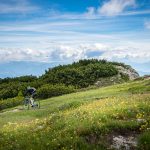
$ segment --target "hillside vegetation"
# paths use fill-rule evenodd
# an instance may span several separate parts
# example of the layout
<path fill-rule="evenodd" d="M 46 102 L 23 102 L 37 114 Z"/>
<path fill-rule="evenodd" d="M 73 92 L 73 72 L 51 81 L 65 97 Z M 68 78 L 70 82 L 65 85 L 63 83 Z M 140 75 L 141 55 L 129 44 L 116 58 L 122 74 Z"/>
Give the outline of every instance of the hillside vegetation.
<path fill-rule="evenodd" d="M 129 149 L 150 150 L 150 78 L 141 78 L 131 82 L 111 86 L 74 93 L 48 99 L 41 101 L 41 109 L 22 110 L 22 106 L 17 106 L 19 107 L 4 110 L 0 114 L 0 149 L 3 150 L 25 150 L 53 150 L 64 149 L 68 150 L 87 149 L 91 150 L 92 149 L 104 150 L 109 149 Z"/>
<path fill-rule="evenodd" d="M 131 67 L 121 63 L 113 62 L 108 62 L 105 60 L 90 59 L 92 60 L 81 60 L 72 64 L 66 65 L 60 65 L 56 67 L 48 69 L 43 75 L 39 77 L 31 76 L 25 76 L 13 78 L 10 78 L 0 79 L 0 110 L 2 110 L 6 108 L 10 108 L 10 107 L 19 105 L 21 103 L 26 89 L 29 85 L 36 88 L 37 90 L 37 98 L 43 99 L 44 98 L 48 98 L 78 91 L 83 88 L 91 87 L 91 86 L 95 85 L 101 87 L 124 82 L 138 77 L 138 73 L 133 69 Z"/>

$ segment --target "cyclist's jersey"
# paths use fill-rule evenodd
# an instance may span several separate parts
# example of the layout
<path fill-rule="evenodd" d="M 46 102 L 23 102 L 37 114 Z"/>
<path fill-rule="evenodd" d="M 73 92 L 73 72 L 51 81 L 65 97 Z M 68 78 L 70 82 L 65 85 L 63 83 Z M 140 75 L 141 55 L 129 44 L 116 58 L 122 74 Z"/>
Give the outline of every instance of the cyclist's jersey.
<path fill-rule="evenodd" d="M 31 95 L 36 92 L 36 89 L 32 87 L 29 89 L 27 89 L 26 94 L 30 94 Z"/>

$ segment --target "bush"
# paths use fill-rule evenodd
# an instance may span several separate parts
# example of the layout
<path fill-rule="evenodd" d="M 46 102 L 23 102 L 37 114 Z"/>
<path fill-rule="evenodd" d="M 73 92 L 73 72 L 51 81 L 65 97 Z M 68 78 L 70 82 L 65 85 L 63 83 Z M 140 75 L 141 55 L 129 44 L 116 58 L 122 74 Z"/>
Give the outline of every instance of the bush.
<path fill-rule="evenodd" d="M 17 96 L 18 92 L 16 89 L 8 88 L 9 89 L 4 89 L 0 90 L 0 99 L 5 99 L 15 97 Z"/>
<path fill-rule="evenodd" d="M 23 100 L 23 97 L 19 96 L 18 96 L 14 98 L 9 98 L 4 100 L 0 100 L 0 111 L 4 109 L 14 107 L 18 105 L 22 104 Z"/>
<path fill-rule="evenodd" d="M 81 60 L 78 62 L 74 63 L 71 65 L 65 65 L 61 66 L 61 65 L 48 70 L 44 75 L 40 77 L 40 79 L 49 84 L 65 84 L 66 86 L 71 85 L 76 87 L 77 88 L 84 88 L 94 84 L 96 81 L 98 79 L 102 77 L 110 77 L 118 74 L 118 70 L 110 63 L 104 60 L 97 60 L 93 59 L 91 60 Z"/>
<path fill-rule="evenodd" d="M 38 98 L 45 98 L 43 99 L 52 97 L 56 96 L 59 96 L 64 94 L 68 94 L 74 92 L 75 90 L 73 86 L 66 86 L 62 84 L 51 85 L 47 84 L 45 85 L 42 86 L 42 87 L 37 90 L 37 94 Z"/>

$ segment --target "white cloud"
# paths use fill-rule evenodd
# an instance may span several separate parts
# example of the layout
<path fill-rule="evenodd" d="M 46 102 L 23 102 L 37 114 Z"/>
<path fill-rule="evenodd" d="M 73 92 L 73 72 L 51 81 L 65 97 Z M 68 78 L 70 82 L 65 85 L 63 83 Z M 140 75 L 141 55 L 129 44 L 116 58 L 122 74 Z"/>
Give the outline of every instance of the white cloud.
<path fill-rule="evenodd" d="M 43 21 L 45 22 L 35 22 L 37 23 L 33 22 L 32 23 L 30 22 L 25 22 L 19 23 L 17 22 L 5 25 L 0 25 L 0 31 L 28 31 L 45 32 L 43 31 L 50 32 L 55 32 L 55 29 L 58 29 L 60 26 L 60 28 L 65 27 L 69 27 L 82 25 L 82 23 L 80 22 L 75 21 L 73 22 L 67 21 L 69 22 L 65 21 L 55 21 L 57 22 L 53 21 L 54 22 L 47 21 Z M 52 30 L 48 31 L 50 30 L 48 29 L 54 29 Z"/>
<path fill-rule="evenodd" d="M 145 23 L 145 27 L 148 29 L 150 29 L 150 21 L 146 21 Z"/>
<path fill-rule="evenodd" d="M 39 7 L 35 6 L 31 4 L 30 4 L 28 0 L 11 0 L 5 1 L 7 0 L 4 0 L 0 1 L 0 14 L 4 14 L 17 13 L 29 13 L 35 11 L 39 9 Z"/>
<path fill-rule="evenodd" d="M 94 15 L 95 13 L 95 8 L 93 7 L 88 7 L 87 10 L 87 15 Z"/>
<path fill-rule="evenodd" d="M 114 16 L 119 14 L 123 12 L 126 8 L 135 6 L 135 0 L 111 0 L 109 1 L 104 3 L 102 7 L 98 8 L 98 13 L 102 14 L 103 15 L 110 16 Z"/>
<path fill-rule="evenodd" d="M 75 60 L 73 61 L 78 60 L 84 58 L 85 58 L 85 54 L 84 49 L 80 49 L 79 47 L 73 46 L 69 45 L 71 46 L 65 45 L 61 45 L 53 47 L 53 49 L 51 53 L 51 59 L 56 60 L 66 61 L 71 60 Z"/>
<path fill-rule="evenodd" d="M 49 13 L 47 13 L 45 17 L 48 17 L 49 15 L 49 19 L 73 19 L 99 19 L 104 16 L 111 16 L 120 15 L 124 16 L 125 15 L 135 15 L 146 14 L 150 14 L 150 10 L 130 11 L 123 11 L 125 10 L 129 7 L 133 7 L 136 6 L 136 0 L 108 0 L 108 1 L 103 4 L 104 5 L 97 7 L 99 8 L 92 7 L 92 6 L 87 8 L 87 11 L 84 13 L 63 13 L 55 8 L 56 9 L 52 8 L 50 9 Z M 41 9 L 37 6 L 32 4 L 30 0 L 7 0 L 9 1 L 4 0 L 0 0 L 0 14 L 11 14 L 15 13 L 19 14 L 20 13 L 22 14 L 31 13 Z"/>
<path fill-rule="evenodd" d="M 131 44 L 128 46 L 118 46 L 120 45 L 113 46 L 106 44 L 100 43 L 86 44 L 79 43 L 81 44 L 76 45 L 55 43 L 46 48 L 35 49 L 31 48 L 0 48 L 0 62 L 19 61 L 24 61 L 45 62 L 57 62 L 61 61 L 62 62 L 75 61 L 80 59 L 89 58 L 107 59 L 108 60 L 114 61 L 126 60 L 129 62 L 136 62 L 141 63 L 150 61 L 150 47 L 136 44 L 135 43 Z M 95 57 L 92 55 L 96 53 Z"/>
<path fill-rule="evenodd" d="M 80 46 L 81 50 L 84 51 L 85 58 L 91 57 L 87 55 L 88 53 L 93 51 L 96 52 L 101 52 L 100 54 L 95 56 L 95 58 L 102 59 L 104 59 L 114 61 L 114 60 L 116 61 L 125 60 L 129 62 L 134 62 L 138 63 L 149 62 L 150 60 L 150 48 L 148 43 L 138 44 L 140 43 L 131 43 L 125 42 L 124 44 L 118 45 L 110 45 L 101 43 L 89 44 L 84 44 Z"/>
<path fill-rule="evenodd" d="M 20 61 L 26 61 L 43 62 L 49 62 L 58 61 L 56 62 L 63 61 L 74 60 L 78 60 L 85 57 L 84 50 L 83 50 L 79 48 L 65 45 L 61 45 L 57 44 L 44 49 L 40 49 L 22 48 L 16 48 L 18 47 L 10 48 L 0 48 L 0 62 Z"/>
<path fill-rule="evenodd" d="M 150 50 L 146 49 L 143 50 L 134 48 L 135 47 L 118 47 L 117 49 L 117 47 L 113 49 L 112 48 L 104 53 L 99 57 L 101 59 L 114 60 L 112 61 L 117 60 L 125 60 L 129 62 L 134 62 L 138 63 L 136 62 L 140 63 L 149 62 L 150 60 Z"/>
<path fill-rule="evenodd" d="M 117 15 L 124 16 L 134 16 L 139 15 L 150 14 L 150 10 L 142 10 L 138 11 L 127 11 L 123 13 Z"/>
<path fill-rule="evenodd" d="M 33 61 L 44 62 L 48 61 L 47 58 L 48 54 L 49 56 L 49 51 L 43 50 L 45 51 L 41 50 L 34 50 L 30 48 L 0 48 L 0 58 L 1 62 L 17 61 Z"/>
<path fill-rule="evenodd" d="M 100 19 L 105 16 L 133 16 L 146 14 L 150 14 L 150 10 L 134 10 L 124 11 L 125 9 L 119 13 L 120 12 L 116 13 L 110 14 L 112 12 L 108 13 L 110 12 L 106 13 L 102 13 L 101 11 L 101 7 L 97 7 L 99 8 L 97 9 L 93 7 L 88 7 L 86 12 L 84 13 L 59 13 L 55 14 L 53 13 L 49 15 L 50 19 L 68 19 L 72 20 L 81 19 L 83 20 L 86 19 L 84 20 L 89 19 Z"/>
<path fill-rule="evenodd" d="M 65 19 L 99 19 L 105 16 L 132 16 L 146 14 L 150 14 L 150 10 L 128 10 L 128 8 L 135 8 L 137 5 L 136 0 L 109 0 L 104 3 L 102 4 L 104 5 L 97 7 L 99 8 L 93 7 L 87 7 L 87 11 L 84 13 L 62 13 L 64 14 L 60 13 L 62 12 L 56 11 L 56 13 L 53 12 L 50 16 L 53 20 L 54 18 Z"/>
<path fill-rule="evenodd" d="M 87 19 L 100 19 L 105 16 L 133 16 L 145 14 L 150 14 L 150 10 L 149 9 L 141 10 L 132 9 L 135 8 L 138 6 L 137 0 L 106 0 L 103 4 L 97 7 L 95 7 L 91 6 L 87 7 L 87 9 L 85 13 L 63 13 L 58 10 L 54 10 L 50 11 L 49 15 L 51 19 L 67 19 L 74 20 L 78 19 L 82 20 Z"/>
<path fill-rule="evenodd" d="M 146 14 L 150 14 L 150 10 L 130 11 L 123 11 L 127 9 L 126 8 L 130 7 L 134 7 L 136 4 L 135 0 L 110 0 L 106 2 L 103 5 L 98 7 L 99 8 L 92 7 L 88 7 L 86 12 L 84 13 L 63 13 L 56 9 L 50 9 L 49 13 L 45 15 L 47 16 L 44 17 L 48 17 L 49 15 L 49 19 L 68 19 L 72 20 L 77 19 L 99 19 L 104 16 L 108 16 L 123 15 L 121 16 L 128 15 L 133 15 Z M 39 10 L 42 9 L 37 6 L 30 3 L 32 2 L 28 0 L 7 0 L 9 1 L 4 0 L 0 0 L 0 14 L 14 14 L 12 13 L 21 14 L 31 13 Z"/>
<path fill-rule="evenodd" d="M 87 19 L 95 19 L 96 15 L 96 8 L 92 7 L 88 7 L 87 10 L 87 11 L 84 15 L 83 13 L 83 17 L 85 17 Z"/>

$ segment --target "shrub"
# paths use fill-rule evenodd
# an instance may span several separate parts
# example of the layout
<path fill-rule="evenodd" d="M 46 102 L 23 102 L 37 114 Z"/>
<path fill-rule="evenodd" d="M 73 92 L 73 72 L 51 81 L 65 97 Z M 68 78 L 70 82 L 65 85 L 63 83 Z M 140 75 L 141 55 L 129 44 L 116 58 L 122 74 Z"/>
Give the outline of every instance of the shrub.
<path fill-rule="evenodd" d="M 4 109 L 14 107 L 18 105 L 22 104 L 23 100 L 23 97 L 19 96 L 18 96 L 14 98 L 10 98 L 3 100 L 4 99 L 0 100 L 0 111 Z"/>
<path fill-rule="evenodd" d="M 15 88 L 11 87 L 6 88 L 8 89 L 3 88 L 5 89 L 0 90 L 0 98 L 3 99 L 11 98 L 17 96 L 18 92 Z"/>
<path fill-rule="evenodd" d="M 120 73 L 121 77 L 124 81 L 128 81 L 129 80 L 129 76 L 126 74 Z"/>
<path fill-rule="evenodd" d="M 46 73 L 42 76 L 39 78 L 41 79 L 47 83 L 50 84 L 61 84 L 70 85 L 74 86 L 78 88 L 84 88 L 94 84 L 98 78 L 105 77 L 110 77 L 118 74 L 118 70 L 110 63 L 106 63 L 108 62 L 104 60 L 96 60 L 92 59 L 94 60 L 81 60 L 78 62 L 74 63 L 71 65 L 66 65 L 55 67 L 46 71 Z"/>
<path fill-rule="evenodd" d="M 62 84 L 58 84 L 54 85 L 53 85 L 48 84 L 44 85 L 40 88 L 37 90 L 37 94 L 38 98 L 45 98 L 43 99 L 52 97 L 56 96 L 59 96 L 64 94 L 68 94 L 74 92 L 75 90 L 73 86 L 66 86 Z"/>

